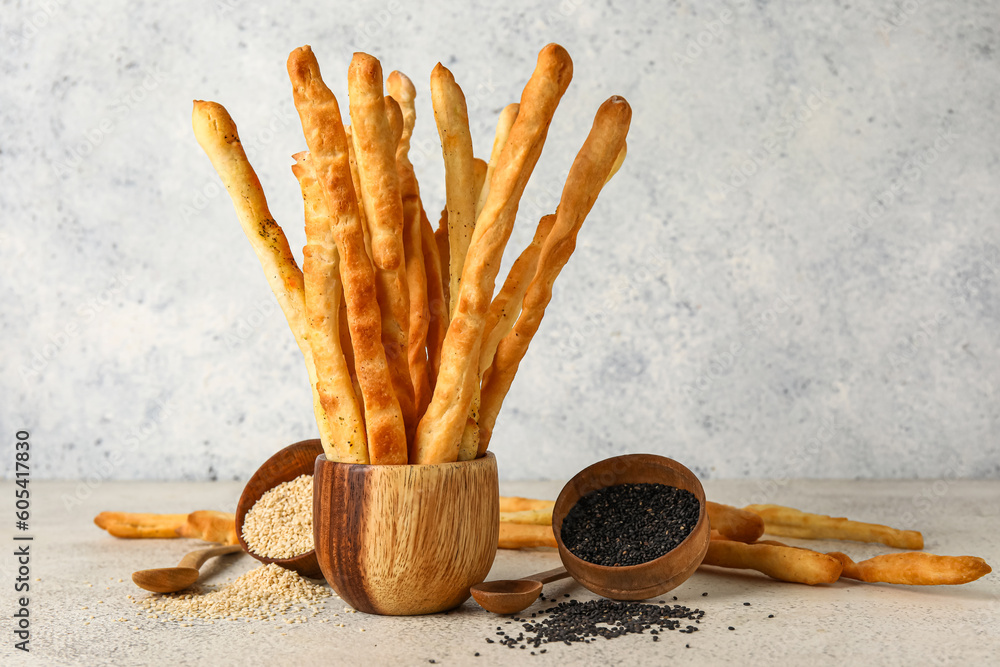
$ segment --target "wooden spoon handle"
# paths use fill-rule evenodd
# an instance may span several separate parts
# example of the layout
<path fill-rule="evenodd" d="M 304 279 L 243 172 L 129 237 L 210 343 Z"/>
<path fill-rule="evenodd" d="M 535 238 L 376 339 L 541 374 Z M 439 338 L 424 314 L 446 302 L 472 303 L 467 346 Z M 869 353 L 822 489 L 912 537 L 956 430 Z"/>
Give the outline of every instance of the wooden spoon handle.
<path fill-rule="evenodd" d="M 222 545 L 198 550 L 188 553 L 180 562 L 178 567 L 199 569 L 207 560 L 213 557 L 242 551 L 241 545 Z"/>
<path fill-rule="evenodd" d="M 566 568 L 562 566 L 524 578 L 526 580 L 538 581 L 543 584 L 546 584 L 570 576 Z"/>

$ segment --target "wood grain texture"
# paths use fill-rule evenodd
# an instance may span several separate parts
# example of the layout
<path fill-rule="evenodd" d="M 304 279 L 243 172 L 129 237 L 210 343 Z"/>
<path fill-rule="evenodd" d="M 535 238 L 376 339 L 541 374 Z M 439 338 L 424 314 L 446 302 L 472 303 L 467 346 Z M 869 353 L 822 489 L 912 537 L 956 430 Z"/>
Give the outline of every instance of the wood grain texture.
<path fill-rule="evenodd" d="M 657 596 L 675 588 L 689 578 L 706 557 L 710 539 L 710 526 L 707 514 L 705 493 L 699 480 L 688 468 L 668 458 L 649 454 L 632 454 L 605 459 L 586 468 L 569 481 L 560 493 L 553 510 L 553 529 L 561 559 L 565 567 L 578 582 L 597 594 L 616 600 L 641 600 Z M 700 503 L 699 520 L 692 532 L 680 545 L 661 557 L 638 565 L 613 567 L 597 565 L 580 559 L 567 549 L 561 538 L 562 522 L 569 511 L 581 497 L 594 490 L 627 483 L 659 483 L 686 490 L 695 495 Z"/>
<path fill-rule="evenodd" d="M 283 559 L 268 558 L 254 553 L 245 542 L 242 535 L 243 524 L 247 513 L 265 492 L 285 482 L 291 481 L 303 474 L 311 474 L 317 457 L 324 453 L 320 439 L 312 439 L 299 442 L 284 448 L 272 456 L 255 472 L 246 485 L 240 498 L 236 512 L 236 532 L 239 543 L 245 551 L 257 560 L 265 564 L 274 563 L 307 577 L 317 579 L 322 577 L 315 550 L 291 558 Z"/>
<path fill-rule="evenodd" d="M 334 463 L 321 456 L 315 460 L 314 532 L 318 561 L 327 581 L 342 599 L 359 611 L 387 615 L 412 615 L 434 613 L 457 607 L 469 597 L 469 587 L 486 579 L 496 553 L 499 527 L 499 492 L 495 457 L 490 455 L 470 461 L 431 465 L 376 466 Z"/>

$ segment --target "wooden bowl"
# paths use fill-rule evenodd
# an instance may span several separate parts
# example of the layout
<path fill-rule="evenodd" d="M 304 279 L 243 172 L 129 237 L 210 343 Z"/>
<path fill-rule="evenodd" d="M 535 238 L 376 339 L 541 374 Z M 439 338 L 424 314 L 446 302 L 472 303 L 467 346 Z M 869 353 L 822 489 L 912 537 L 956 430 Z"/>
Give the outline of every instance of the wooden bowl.
<path fill-rule="evenodd" d="M 651 454 L 633 454 L 610 458 L 592 465 L 577 474 L 560 492 L 553 510 L 553 527 L 560 556 L 565 567 L 576 580 L 590 590 L 602 596 L 618 600 L 643 600 L 660 595 L 678 586 L 688 578 L 702 562 L 709 546 L 710 528 L 706 510 L 706 498 L 701 483 L 689 469 L 671 459 Z M 627 483 L 660 483 L 689 491 L 696 496 L 701 505 L 696 526 L 684 541 L 665 555 L 642 564 L 618 567 L 597 565 L 580 559 L 569 551 L 562 541 L 561 532 L 563 519 L 581 497 L 594 490 Z"/>
<path fill-rule="evenodd" d="M 495 456 L 489 453 L 475 460 L 433 465 L 369 465 L 329 462 L 324 455 L 316 459 L 314 485 L 314 534 L 319 564 L 327 581 L 342 599 L 359 611 L 385 615 L 411 615 L 435 613 L 456 607 L 469 598 L 471 586 L 483 582 L 492 565 L 497 549 L 499 531 L 499 489 Z"/>
<path fill-rule="evenodd" d="M 308 578 L 319 579 L 323 576 L 318 563 L 315 549 L 291 558 L 280 559 L 264 557 L 253 552 L 243 540 L 243 525 L 246 515 L 263 494 L 282 483 L 290 481 L 304 474 L 312 474 L 316 457 L 324 453 L 319 439 L 303 440 L 284 448 L 272 456 L 258 469 L 245 486 L 236 510 L 236 531 L 239 542 L 247 553 L 262 563 L 275 563 Z"/>

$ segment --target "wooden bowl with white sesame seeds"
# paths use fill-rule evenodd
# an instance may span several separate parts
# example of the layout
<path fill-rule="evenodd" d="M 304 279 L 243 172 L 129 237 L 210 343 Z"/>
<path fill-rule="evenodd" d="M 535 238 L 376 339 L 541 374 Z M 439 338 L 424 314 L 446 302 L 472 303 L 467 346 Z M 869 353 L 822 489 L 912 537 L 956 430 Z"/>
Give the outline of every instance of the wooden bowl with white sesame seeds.
<path fill-rule="evenodd" d="M 273 563 L 312 579 L 323 579 L 315 549 L 287 558 L 273 558 L 258 554 L 247 544 L 244 534 L 244 526 L 248 512 L 253 508 L 265 493 L 286 482 L 290 482 L 303 475 L 312 475 L 316 458 L 323 453 L 322 445 L 319 439 L 303 440 L 284 448 L 268 459 L 255 473 L 247 483 L 241 496 L 236 511 L 236 532 L 240 543 L 248 554 L 264 564 Z"/>

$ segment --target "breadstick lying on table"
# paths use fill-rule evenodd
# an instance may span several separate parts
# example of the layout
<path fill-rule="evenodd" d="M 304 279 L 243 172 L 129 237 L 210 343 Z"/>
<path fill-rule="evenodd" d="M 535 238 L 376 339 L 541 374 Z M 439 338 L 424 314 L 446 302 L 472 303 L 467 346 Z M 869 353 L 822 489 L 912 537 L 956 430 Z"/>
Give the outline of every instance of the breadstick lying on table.
<path fill-rule="evenodd" d="M 244 232 L 261 264 L 270 286 L 289 325 L 305 361 L 313 396 L 314 411 L 322 441 L 331 443 L 333 436 L 317 389 L 317 375 L 311 348 L 307 340 L 308 327 L 306 321 L 303 276 L 292 254 L 282 229 L 272 218 L 259 180 L 248 160 L 240 140 L 235 123 L 223 106 L 214 102 L 195 100 L 193 104 L 192 123 L 196 139 L 212 163 L 229 194 Z"/>
<path fill-rule="evenodd" d="M 556 107 L 572 78 L 572 61 L 562 47 L 551 44 L 542 49 L 536 67 L 522 95 L 520 110 L 493 176 L 487 202 L 477 221 L 461 280 L 461 294 L 444 342 L 440 368 L 432 400 L 418 426 L 414 448 L 418 464 L 456 461 L 472 401 L 469 378 L 478 376 L 479 347 L 501 260 L 514 223 L 518 202 L 539 156 Z"/>
<path fill-rule="evenodd" d="M 839 578 L 842 568 L 841 562 L 837 558 L 806 549 L 762 544 L 750 544 L 729 540 L 714 540 L 710 541 L 708 551 L 702 564 L 728 568 L 756 570 L 772 578 L 783 581 L 813 585 L 824 583 L 833 583 Z"/>
<path fill-rule="evenodd" d="M 392 135 L 383 88 L 382 67 L 376 58 L 361 52 L 355 53 L 348 71 L 349 105 L 353 138 L 361 185 L 360 198 L 363 202 L 371 237 L 377 300 L 380 311 L 381 338 L 389 368 L 392 386 L 402 414 L 407 435 L 415 428 L 417 416 L 408 361 L 409 296 L 405 270 L 405 254 L 403 240 L 403 212 L 396 161 L 397 138 Z"/>
<path fill-rule="evenodd" d="M 347 304 L 348 320 L 354 351 L 358 379 L 362 392 L 370 463 L 376 464 L 407 464 L 407 444 L 405 427 L 399 403 L 395 395 L 385 350 L 382 345 L 382 328 L 373 269 L 364 246 L 364 237 L 350 173 L 348 144 L 336 98 L 323 82 L 318 65 L 310 48 L 306 46 L 291 52 L 288 61 L 288 71 L 293 87 L 293 95 L 314 166 L 314 171 L 325 195 L 341 264 L 340 269 Z"/>
<path fill-rule="evenodd" d="M 551 526 L 500 522 L 498 548 L 507 549 L 516 549 L 538 547 L 558 547 Z"/>
<path fill-rule="evenodd" d="M 778 536 L 793 537 L 804 539 L 834 539 L 881 543 L 891 547 L 918 550 L 923 548 L 923 535 L 917 531 L 896 529 L 888 526 L 854 521 L 844 518 L 808 513 L 792 508 L 770 504 L 747 505 L 744 510 L 755 513 L 763 519 L 766 533 Z"/>
<path fill-rule="evenodd" d="M 886 554 L 856 562 L 842 552 L 830 552 L 829 555 L 839 560 L 844 568 L 840 577 L 869 582 L 876 582 L 911 585 L 960 585 L 976 580 L 993 570 L 982 558 L 971 556 L 942 556 L 920 552 L 913 552 Z"/>
<path fill-rule="evenodd" d="M 291 168 L 299 182 L 304 202 L 306 239 L 303 266 L 308 335 L 317 372 L 320 397 L 330 428 L 331 441 L 322 443 L 327 458 L 332 461 L 365 464 L 369 462 L 367 442 L 360 410 L 341 341 L 340 318 L 340 302 L 343 290 L 340 277 L 339 257 L 332 231 L 332 221 L 322 189 L 315 177 L 309 153 L 300 153 L 293 156 L 297 163 Z"/>
<path fill-rule="evenodd" d="M 94 523 L 115 537 L 130 539 L 187 537 L 226 544 L 237 544 L 235 521 L 235 514 L 210 510 L 202 510 L 186 514 L 171 514 L 102 512 L 95 517 Z"/>
<path fill-rule="evenodd" d="M 723 504 L 707 501 L 706 506 L 711 528 L 729 539 L 746 543 L 752 543 L 758 540 L 764 532 L 764 522 L 759 516 L 751 512 Z"/>
<path fill-rule="evenodd" d="M 551 299 L 553 284 L 575 248 L 577 234 L 605 184 L 624 145 L 631 118 L 631 109 L 625 98 L 614 96 L 602 104 L 596 115 L 591 131 L 574 161 L 567 178 L 556 214 L 556 222 L 544 242 L 534 276 L 525 294 L 520 314 L 512 331 L 503 338 L 497 348 L 493 363 L 484 376 L 480 417 L 480 453 L 484 452 L 490 440 L 497 416 L 515 375 Z M 515 131 L 526 109 L 523 103 L 515 125 Z M 509 143 L 515 139 L 513 131 Z"/>
<path fill-rule="evenodd" d="M 501 495 L 499 504 L 500 512 L 517 512 L 526 510 L 545 509 L 551 510 L 555 506 L 555 501 L 543 500 L 514 496 L 506 497 Z"/>

